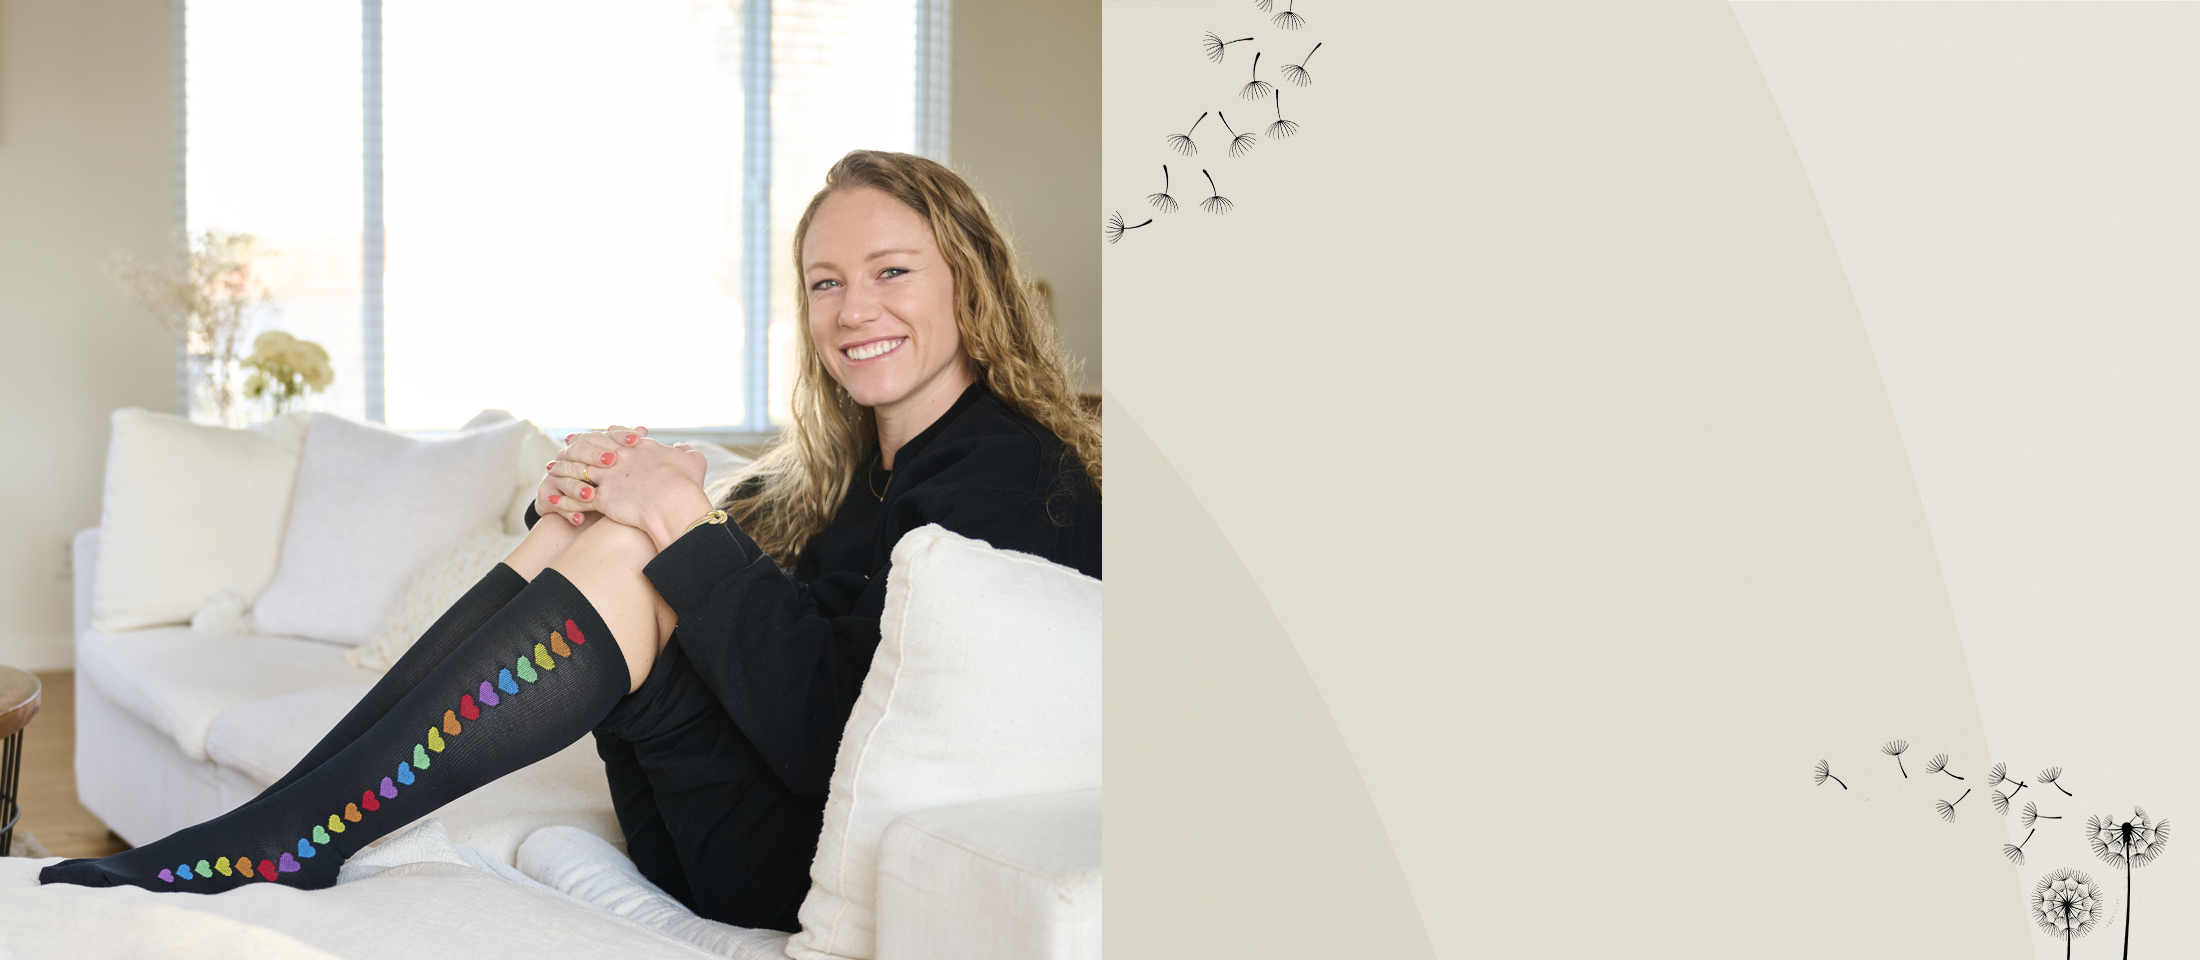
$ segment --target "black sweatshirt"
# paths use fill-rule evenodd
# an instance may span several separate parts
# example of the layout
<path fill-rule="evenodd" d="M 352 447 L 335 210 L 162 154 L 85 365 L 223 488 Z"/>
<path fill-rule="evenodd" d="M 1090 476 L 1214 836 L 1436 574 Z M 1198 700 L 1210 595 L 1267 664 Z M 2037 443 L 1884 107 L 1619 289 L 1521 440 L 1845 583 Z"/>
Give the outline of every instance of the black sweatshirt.
<path fill-rule="evenodd" d="M 791 578 L 733 523 L 698 526 L 662 551 L 643 571 L 679 618 L 674 640 L 764 761 L 792 793 L 823 801 L 843 729 L 878 643 L 892 547 L 906 532 L 930 523 L 994 546 L 1035 555 L 1101 577 L 1100 498 L 1074 455 L 1050 430 L 1010 412 L 980 385 L 973 385 L 936 421 L 897 451 L 897 469 L 860 471 L 828 529 L 811 540 Z"/>

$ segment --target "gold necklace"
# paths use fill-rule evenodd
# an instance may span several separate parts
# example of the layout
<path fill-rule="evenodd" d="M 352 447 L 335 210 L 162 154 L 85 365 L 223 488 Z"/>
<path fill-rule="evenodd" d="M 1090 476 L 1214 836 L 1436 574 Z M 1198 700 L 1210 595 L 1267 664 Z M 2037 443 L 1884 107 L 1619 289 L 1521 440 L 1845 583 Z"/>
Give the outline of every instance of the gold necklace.
<path fill-rule="evenodd" d="M 866 466 L 866 482 L 867 490 L 872 493 L 876 500 L 883 502 L 883 492 L 876 488 L 872 475 L 875 471 L 871 469 L 879 463 L 878 458 L 875 454 L 873 464 Z M 888 489 L 891 485 L 891 478 L 889 475 Z"/>

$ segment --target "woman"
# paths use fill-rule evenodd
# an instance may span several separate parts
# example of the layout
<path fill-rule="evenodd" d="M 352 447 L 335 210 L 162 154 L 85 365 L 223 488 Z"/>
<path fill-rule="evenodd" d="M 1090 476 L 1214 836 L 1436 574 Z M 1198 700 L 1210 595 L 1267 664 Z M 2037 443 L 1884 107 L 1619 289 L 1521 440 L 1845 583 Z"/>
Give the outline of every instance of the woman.
<path fill-rule="evenodd" d="M 573 438 L 546 470 L 525 541 L 443 616 L 296 768 L 242 808 L 130 852 L 46 867 L 41 881 L 215 892 L 256 881 L 328 886 L 341 862 L 371 841 L 483 784 L 594 733 L 630 854 L 643 874 L 704 916 L 738 925 L 795 930 L 837 743 L 878 641 L 890 550 L 903 533 L 928 523 L 1100 575 L 1100 443 L 1096 420 L 1078 407 L 1048 325 L 981 199 L 944 166 L 910 155 L 857 151 L 837 163 L 798 224 L 795 261 L 807 289 L 797 309 L 808 331 L 795 390 L 795 418 L 778 445 L 739 477 L 721 510 L 705 493 L 702 455 L 621 427 Z"/>

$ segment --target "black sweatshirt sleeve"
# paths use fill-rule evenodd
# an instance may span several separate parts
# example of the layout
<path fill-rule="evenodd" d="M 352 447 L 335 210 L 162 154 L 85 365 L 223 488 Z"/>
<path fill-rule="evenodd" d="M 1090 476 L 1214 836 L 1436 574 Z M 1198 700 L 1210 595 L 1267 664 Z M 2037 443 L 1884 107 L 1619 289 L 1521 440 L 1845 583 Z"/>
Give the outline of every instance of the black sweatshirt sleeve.
<path fill-rule="evenodd" d="M 696 527 L 661 552 L 644 571 L 679 619 L 677 640 L 710 689 L 788 788 L 801 796 L 825 795 L 839 742 L 878 643 L 889 569 L 884 559 L 871 574 L 829 573 L 806 587 L 786 575 L 735 524 Z M 1040 452 L 1029 444 L 934 444 L 919 461 L 906 464 L 909 486 L 891 493 L 881 523 L 882 547 L 889 547 L 908 531 L 935 522 L 961 535 L 1086 568 L 1077 558 L 1062 557 L 1065 527 L 1049 518 L 1037 468 Z M 1097 503 L 1089 530 L 1095 573 L 1097 566 Z"/>

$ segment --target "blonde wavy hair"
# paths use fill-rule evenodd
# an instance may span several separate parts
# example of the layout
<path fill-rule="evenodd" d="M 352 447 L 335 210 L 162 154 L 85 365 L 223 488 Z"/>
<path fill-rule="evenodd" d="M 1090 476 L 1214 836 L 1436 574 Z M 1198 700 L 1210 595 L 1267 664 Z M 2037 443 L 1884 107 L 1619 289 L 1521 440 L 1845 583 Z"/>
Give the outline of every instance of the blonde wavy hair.
<path fill-rule="evenodd" d="M 1061 352 L 1054 323 L 1033 285 L 1021 275 L 1014 251 L 982 199 L 965 181 L 940 163 L 910 154 L 859 150 L 846 155 L 829 170 L 824 187 L 812 198 L 793 233 L 796 276 L 803 276 L 803 241 L 821 203 L 836 192 L 874 187 L 926 218 L 952 274 L 957 326 L 963 348 L 974 363 L 980 381 L 1008 410 L 1036 422 L 1060 438 L 1096 491 L 1101 486 L 1102 458 L 1099 417 L 1082 406 L 1070 385 L 1070 363 Z M 792 421 L 758 461 L 729 479 L 727 511 L 770 557 L 785 567 L 796 565 L 807 542 L 828 527 L 859 469 L 866 467 L 879 444 L 871 409 L 859 405 L 829 371 L 810 334 L 808 296 L 796 296 L 801 356 L 793 389 Z M 1074 477 L 1073 465 L 1063 464 L 1065 483 Z"/>

